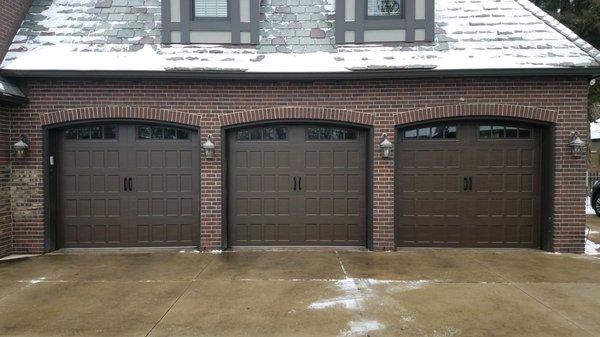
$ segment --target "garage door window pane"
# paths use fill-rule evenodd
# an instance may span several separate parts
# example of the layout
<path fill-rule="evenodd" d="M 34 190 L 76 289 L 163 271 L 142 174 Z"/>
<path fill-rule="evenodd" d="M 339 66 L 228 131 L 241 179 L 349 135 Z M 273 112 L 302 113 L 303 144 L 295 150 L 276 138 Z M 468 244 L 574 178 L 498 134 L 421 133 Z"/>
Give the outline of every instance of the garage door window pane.
<path fill-rule="evenodd" d="M 117 135 L 116 126 L 93 126 L 91 127 L 84 127 L 70 128 L 65 130 L 65 139 L 70 140 L 95 140 L 112 139 L 116 139 Z"/>
<path fill-rule="evenodd" d="M 495 125 L 483 125 L 479 127 L 479 139 L 509 139 L 526 138 L 530 138 L 531 134 L 531 129 L 527 128 L 520 128 L 511 126 Z"/>
<path fill-rule="evenodd" d="M 104 127 L 104 139 L 116 139 L 117 131 L 117 130 L 116 126 L 107 126 L 109 127 Z"/>
<path fill-rule="evenodd" d="M 271 127 L 269 128 L 264 128 L 263 131 L 263 140 L 282 140 L 286 139 L 287 134 L 286 133 L 286 129 L 284 128 L 277 128 Z"/>
<path fill-rule="evenodd" d="M 449 139 L 456 139 L 457 133 L 457 127 L 455 126 L 449 126 L 445 128 L 444 134 L 444 138 Z"/>
<path fill-rule="evenodd" d="M 492 129 L 492 138 L 504 138 L 505 135 L 504 130 L 504 126 L 493 126 Z"/>
<path fill-rule="evenodd" d="M 506 139 L 507 138 L 517 138 L 518 136 L 518 128 L 514 127 L 506 127 L 505 132 Z"/>
<path fill-rule="evenodd" d="M 411 129 L 413 130 L 409 130 L 405 131 L 405 139 L 416 139 L 417 135 L 417 130 L 415 129 Z"/>
<path fill-rule="evenodd" d="M 327 127 L 320 127 L 316 128 L 307 128 L 307 140 L 321 140 L 336 141 L 357 140 L 357 134 L 355 130 L 343 128 Z"/>
<path fill-rule="evenodd" d="M 144 126 L 137 128 L 138 139 L 145 140 L 185 140 L 189 139 L 189 131 L 187 130 L 173 128 Z"/>
<path fill-rule="evenodd" d="M 90 137 L 90 129 L 88 128 L 79 128 L 78 131 L 78 139 L 89 139 Z"/>
<path fill-rule="evenodd" d="M 531 130 L 526 128 L 519 128 L 519 138 L 530 138 L 531 136 Z"/>
<path fill-rule="evenodd" d="M 287 129 L 282 127 L 260 127 L 254 128 L 241 130 L 236 132 L 236 141 L 279 141 L 287 139 Z"/>
<path fill-rule="evenodd" d="M 93 127 L 90 129 L 91 139 L 102 139 L 103 135 L 102 128 L 100 127 Z"/>
<path fill-rule="evenodd" d="M 456 139 L 457 126 L 451 125 L 453 126 L 442 125 L 438 126 L 414 129 L 404 130 L 404 139 L 409 140 L 435 140 L 452 139 Z"/>
<path fill-rule="evenodd" d="M 432 127 L 431 130 L 431 138 L 434 139 L 443 139 L 444 137 L 444 128 L 440 127 Z"/>
<path fill-rule="evenodd" d="M 75 139 L 77 139 L 77 129 L 69 129 L 65 131 L 65 138 L 70 140 Z"/>
<path fill-rule="evenodd" d="M 418 131 L 418 139 L 429 139 L 430 137 L 430 128 L 420 128 Z"/>
<path fill-rule="evenodd" d="M 479 129 L 479 138 L 491 138 L 491 126 L 480 126 Z"/>

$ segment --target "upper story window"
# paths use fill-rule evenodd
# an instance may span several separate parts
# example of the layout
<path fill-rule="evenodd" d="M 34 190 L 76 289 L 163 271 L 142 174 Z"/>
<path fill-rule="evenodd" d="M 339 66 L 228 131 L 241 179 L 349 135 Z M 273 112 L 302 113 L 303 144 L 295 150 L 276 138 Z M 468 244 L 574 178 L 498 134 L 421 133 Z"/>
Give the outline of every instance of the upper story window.
<path fill-rule="evenodd" d="M 367 16 L 402 16 L 403 8 L 403 0 L 367 0 Z"/>
<path fill-rule="evenodd" d="M 435 0 L 336 0 L 335 37 L 337 43 L 360 43 L 383 42 L 426 42 L 434 40 L 434 19 L 435 13 L 434 6 Z"/>
<path fill-rule="evenodd" d="M 162 42 L 166 44 L 259 44 L 259 13 L 260 1 L 250 0 L 162 0 Z"/>
<path fill-rule="evenodd" d="M 200 18 L 207 18 L 213 17 L 224 18 L 228 16 L 228 0 L 194 0 L 194 5 L 195 17 Z"/>

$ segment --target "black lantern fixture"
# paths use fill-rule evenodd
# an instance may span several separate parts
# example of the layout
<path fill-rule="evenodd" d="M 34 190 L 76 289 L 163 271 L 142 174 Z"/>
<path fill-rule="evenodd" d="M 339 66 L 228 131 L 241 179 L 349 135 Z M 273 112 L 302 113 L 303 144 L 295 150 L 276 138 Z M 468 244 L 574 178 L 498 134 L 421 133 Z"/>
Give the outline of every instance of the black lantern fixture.
<path fill-rule="evenodd" d="M 215 145 L 212 140 L 213 140 L 213 138 L 212 134 L 208 134 L 207 139 L 205 143 L 203 143 L 202 147 L 204 150 L 205 154 L 205 158 L 209 159 L 213 158 L 214 154 Z"/>
<path fill-rule="evenodd" d="M 575 131 L 571 133 L 570 143 L 569 144 L 571 148 L 572 152 L 573 155 L 577 157 L 581 156 L 585 154 L 585 142 L 579 137 L 580 135 L 578 131 Z"/>
<path fill-rule="evenodd" d="M 27 140 L 27 138 L 23 135 L 21 135 L 20 139 L 13 146 L 17 158 L 24 158 L 27 151 L 29 147 Z"/>
<path fill-rule="evenodd" d="M 388 138 L 388 134 L 386 133 L 384 133 L 382 137 L 383 139 L 381 143 L 380 142 L 380 147 L 382 151 L 382 157 L 385 158 L 389 158 L 391 153 L 391 149 L 393 148 L 393 144 L 392 143 Z"/>

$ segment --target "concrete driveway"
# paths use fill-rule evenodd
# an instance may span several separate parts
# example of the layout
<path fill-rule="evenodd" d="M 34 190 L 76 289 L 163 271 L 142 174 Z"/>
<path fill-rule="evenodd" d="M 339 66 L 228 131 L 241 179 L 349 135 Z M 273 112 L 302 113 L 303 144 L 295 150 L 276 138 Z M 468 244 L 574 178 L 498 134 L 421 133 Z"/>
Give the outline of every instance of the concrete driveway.
<path fill-rule="evenodd" d="M 531 250 L 433 250 L 427 249 L 386 253 L 335 251 L 230 252 L 219 254 L 185 252 L 52 254 L 21 260 L 0 262 L 0 336 L 432 336 L 600 336 L 600 257 L 552 254 Z"/>

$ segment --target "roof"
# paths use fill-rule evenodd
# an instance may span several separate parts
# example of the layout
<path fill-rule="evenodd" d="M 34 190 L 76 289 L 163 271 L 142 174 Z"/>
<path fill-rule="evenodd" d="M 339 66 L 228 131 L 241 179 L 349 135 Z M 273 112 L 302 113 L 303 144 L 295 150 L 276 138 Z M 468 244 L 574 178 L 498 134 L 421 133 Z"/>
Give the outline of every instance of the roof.
<path fill-rule="evenodd" d="M 115 71 L 265 73 L 329 73 L 374 70 L 422 70 L 426 71 L 510 69 L 575 69 L 600 67 L 600 52 L 527 0 L 436 0 L 435 39 L 434 43 L 333 45 L 320 51 L 304 52 L 266 48 L 276 40 L 261 32 L 260 44 L 255 46 L 191 45 L 160 45 L 160 0 L 113 0 L 110 8 L 96 8 L 96 0 L 34 0 L 32 7 L 15 38 L 0 68 L 9 71 Z M 268 16 L 271 0 L 260 6 L 264 21 L 275 20 L 274 16 Z M 323 6 L 327 11 L 325 18 L 333 24 L 333 5 Z"/>

